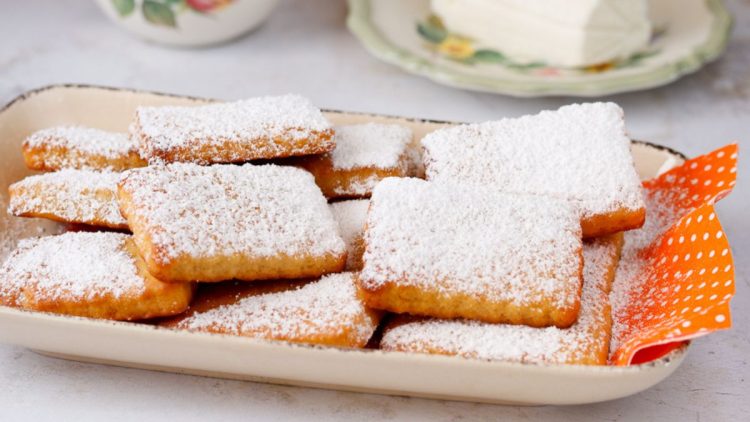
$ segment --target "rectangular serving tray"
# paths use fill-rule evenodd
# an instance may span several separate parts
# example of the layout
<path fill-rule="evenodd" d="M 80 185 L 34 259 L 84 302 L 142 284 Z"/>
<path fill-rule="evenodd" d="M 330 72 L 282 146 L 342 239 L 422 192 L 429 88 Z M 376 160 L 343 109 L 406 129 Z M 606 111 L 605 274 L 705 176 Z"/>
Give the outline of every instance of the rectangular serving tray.
<path fill-rule="evenodd" d="M 264 382 L 344 390 L 481 402 L 524 404 L 584 404 L 620 398 L 645 390 L 669 376 L 682 362 L 687 351 L 685 346 L 656 361 L 629 367 L 524 364 L 373 350 L 355 350 L 309 346 L 220 335 L 174 331 L 142 324 L 78 318 L 0 307 L 0 342 L 24 346 L 48 355 L 76 360 L 155 370 Z M 21 238 L 60 231 L 60 225 L 49 221 L 11 217 L 6 214 L 8 185 L 32 173 L 25 167 L 21 153 L 22 139 L 33 131 L 59 124 L 81 124 L 108 130 L 125 131 L 137 105 L 191 105 L 211 100 L 104 87 L 72 85 L 55 85 L 24 93 L 0 110 L 0 262 Z M 637 170 L 642 178 L 649 178 L 685 161 L 683 155 L 664 147 L 636 141 L 632 148 Z M 335 124 L 356 123 L 373 121 L 398 123 L 411 127 L 418 139 L 430 131 L 455 123 L 326 110 L 325 115 Z"/>

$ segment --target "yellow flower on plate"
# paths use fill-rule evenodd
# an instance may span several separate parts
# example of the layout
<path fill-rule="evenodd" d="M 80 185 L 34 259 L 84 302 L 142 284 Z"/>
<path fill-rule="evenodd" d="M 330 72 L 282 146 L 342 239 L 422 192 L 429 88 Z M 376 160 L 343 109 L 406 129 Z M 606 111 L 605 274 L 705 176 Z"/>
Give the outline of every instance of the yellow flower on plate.
<path fill-rule="evenodd" d="M 438 46 L 437 48 L 439 52 L 453 59 L 465 59 L 474 55 L 475 51 L 469 39 L 464 38 L 453 35 L 448 35 Z"/>

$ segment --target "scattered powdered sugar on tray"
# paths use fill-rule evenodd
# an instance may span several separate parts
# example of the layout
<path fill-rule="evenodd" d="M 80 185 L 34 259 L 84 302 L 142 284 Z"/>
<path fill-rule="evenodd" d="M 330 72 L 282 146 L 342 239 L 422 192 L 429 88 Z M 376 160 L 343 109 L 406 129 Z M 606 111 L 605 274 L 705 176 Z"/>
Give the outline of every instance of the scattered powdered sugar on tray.
<path fill-rule="evenodd" d="M 376 187 L 371 200 L 365 235 L 366 250 L 364 257 L 365 266 L 360 275 L 360 283 L 366 288 L 374 290 L 395 280 L 408 285 L 452 293 L 478 295 L 523 306 L 530 300 L 549 300 L 566 307 L 577 301 L 580 283 L 579 272 L 580 266 L 581 230 L 578 212 L 566 202 L 537 196 L 504 194 L 483 188 L 430 183 L 420 179 L 400 178 L 386 178 Z"/>
<path fill-rule="evenodd" d="M 255 139 L 269 139 L 282 138 L 296 140 L 304 140 L 310 137 L 313 131 L 318 132 L 329 131 L 332 127 L 319 110 L 306 98 L 295 95 L 284 95 L 253 98 L 234 102 L 220 103 L 198 106 L 181 106 L 139 107 L 136 111 L 135 124 L 130 128 L 134 135 L 141 138 L 140 149 L 145 157 L 153 158 L 155 150 L 168 151 L 195 143 L 206 149 L 222 148 L 227 141 L 251 141 Z"/>
<path fill-rule="evenodd" d="M 625 245 L 623 249 L 621 260 L 610 296 L 614 323 L 611 350 L 617 350 L 621 335 L 633 327 L 623 325 L 620 321 L 626 320 L 622 316 L 632 302 L 631 295 L 640 293 L 643 289 L 643 285 L 649 278 L 642 277 L 644 266 L 647 262 L 640 256 L 642 250 L 650 244 L 676 222 L 681 214 L 676 205 L 674 199 L 677 195 L 674 187 L 672 191 L 658 190 L 644 190 L 648 217 L 643 227 L 639 229 L 625 232 Z"/>
<path fill-rule="evenodd" d="M 22 297 L 26 289 L 32 290 L 37 298 L 43 295 L 46 299 L 89 300 L 105 297 L 117 298 L 127 294 L 138 294 L 145 290 L 143 278 L 138 275 L 134 259 L 125 248 L 125 242 L 131 237 L 125 234 L 109 232 L 71 232 L 55 236 L 25 239 L 20 241 L 17 248 L 8 258 L 0 271 L 0 298 L 4 302 L 15 297 Z"/>
<path fill-rule="evenodd" d="M 438 130 L 429 134 L 422 140 L 427 179 L 433 181 L 463 182 L 491 186 L 505 192 L 544 194 L 578 203 L 585 217 L 625 209 L 637 210 L 643 207 L 640 184 L 629 148 L 630 141 L 625 132 L 622 109 L 614 103 L 588 103 L 565 106 L 555 111 L 544 111 L 536 115 L 461 126 Z"/>
<path fill-rule="evenodd" d="M 346 245 L 348 253 L 347 264 L 347 268 L 351 268 L 356 257 L 352 253 L 356 248 L 356 243 L 361 241 L 367 216 L 369 205 L 369 200 L 363 199 L 357 200 L 349 200 L 332 203 L 330 206 L 335 219 L 338 223 L 340 229 L 340 233 Z"/>
<path fill-rule="evenodd" d="M 302 337 L 339 335 L 354 330 L 355 336 L 362 344 L 368 340 L 375 328 L 373 323 L 368 323 L 367 310 L 358 298 L 351 273 L 338 273 L 325 276 L 319 280 L 295 289 L 246 297 L 233 304 L 224 305 L 189 317 L 179 323 L 177 328 L 199 331 L 210 331 L 257 337 L 284 339 L 293 339 Z"/>
<path fill-rule="evenodd" d="M 0 191 L 0 218 L 0 252 L 0 262 L 4 262 L 5 260 L 16 247 L 18 242 L 23 238 L 62 233 L 63 226 L 58 224 L 36 219 L 17 218 L 7 212 L 7 205 L 9 202 L 9 195 L 5 192 Z"/>
<path fill-rule="evenodd" d="M 121 226 L 126 227 L 127 223 L 120 213 L 116 198 L 116 190 L 121 174 L 116 172 L 70 169 L 64 169 L 59 171 L 30 176 L 8 187 L 12 194 L 9 201 L 8 212 L 15 215 L 34 214 L 53 214 L 69 222 L 90 223 L 98 220 L 109 226 Z"/>
<path fill-rule="evenodd" d="M 404 126 L 393 124 L 367 123 L 365 124 L 339 126 L 335 128 L 335 136 L 336 148 L 330 153 L 334 169 L 350 170 L 355 168 L 370 167 L 381 169 L 395 168 L 401 165 L 408 165 L 408 160 L 403 159 L 408 154 L 406 150 L 412 140 L 413 135 L 412 130 Z"/>
<path fill-rule="evenodd" d="M 121 188 L 130 194 L 131 204 L 123 204 L 123 211 L 129 219 L 141 221 L 152 242 L 163 254 L 155 258 L 167 261 L 185 255 L 192 257 L 225 256 L 238 253 L 266 256 L 307 254 L 315 256 L 344 253 L 345 244 L 338 234 L 338 227 L 325 199 L 310 173 L 297 168 L 273 165 L 223 165 L 203 166 L 185 163 L 175 163 L 164 166 L 152 166 L 128 171 L 121 182 Z M 132 228 L 138 236 L 136 224 L 131 224 Z"/>
<path fill-rule="evenodd" d="M 492 324 L 463 320 L 420 319 L 387 329 L 381 342 L 381 347 L 387 350 L 399 350 L 413 352 L 430 352 L 439 351 L 471 358 L 525 362 L 567 363 L 592 358 L 592 349 L 609 345 L 609 308 L 606 294 L 610 287 L 612 267 L 614 263 L 618 245 L 610 240 L 601 239 L 584 244 L 584 277 L 579 318 L 574 325 L 566 329 L 554 327 L 536 328 L 522 325 Z"/>
<path fill-rule="evenodd" d="M 108 158 L 117 158 L 137 151 L 137 143 L 124 133 L 109 132 L 98 129 L 80 126 L 57 126 L 35 132 L 24 141 L 24 145 L 33 148 L 42 148 L 55 147 L 71 149 Z"/>

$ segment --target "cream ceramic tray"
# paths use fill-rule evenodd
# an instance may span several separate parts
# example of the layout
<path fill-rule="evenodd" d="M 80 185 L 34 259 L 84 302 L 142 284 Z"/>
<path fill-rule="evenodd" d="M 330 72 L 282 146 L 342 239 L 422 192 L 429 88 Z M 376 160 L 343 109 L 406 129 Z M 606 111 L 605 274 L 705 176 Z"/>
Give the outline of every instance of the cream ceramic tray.
<path fill-rule="evenodd" d="M 530 404 L 574 404 L 598 402 L 627 396 L 645 390 L 669 376 L 685 358 L 686 346 L 656 361 L 631 367 L 596 367 L 565 365 L 533 365 L 371 350 L 348 350 L 297 345 L 218 335 L 180 332 L 140 324 L 95 320 L 24 311 L 0 307 L 0 342 L 16 344 L 54 356 L 76 360 L 199 375 L 355 391 L 473 401 Z M 82 124 L 104 129 L 125 131 L 136 105 L 193 104 L 207 100 L 144 92 L 87 86 L 51 86 L 22 95 L 0 111 L 0 261 L 5 257 L 20 238 L 54 232 L 61 228 L 55 223 L 10 217 L 6 215 L 8 185 L 31 173 L 24 166 L 20 150 L 23 137 L 36 130 L 57 124 Z M 666 148 L 644 143 L 635 143 L 633 149 L 637 170 L 643 178 L 649 178 L 685 159 L 682 155 Z M 374 115 L 330 111 L 325 114 L 334 124 L 370 121 L 396 122 L 410 126 L 418 137 L 448 123 Z"/>

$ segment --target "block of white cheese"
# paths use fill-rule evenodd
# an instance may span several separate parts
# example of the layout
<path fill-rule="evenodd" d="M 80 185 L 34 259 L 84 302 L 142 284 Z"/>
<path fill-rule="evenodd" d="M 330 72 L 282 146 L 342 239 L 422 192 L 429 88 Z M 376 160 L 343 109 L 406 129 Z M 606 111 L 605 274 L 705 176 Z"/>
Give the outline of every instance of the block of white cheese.
<path fill-rule="evenodd" d="M 551 66 L 574 67 L 600 64 L 619 58 L 627 57 L 646 46 L 651 34 L 648 0 L 442 0 L 430 0 L 433 13 L 440 17 L 449 31 L 475 40 L 480 46 L 496 50 L 517 62 L 542 62 Z"/>

